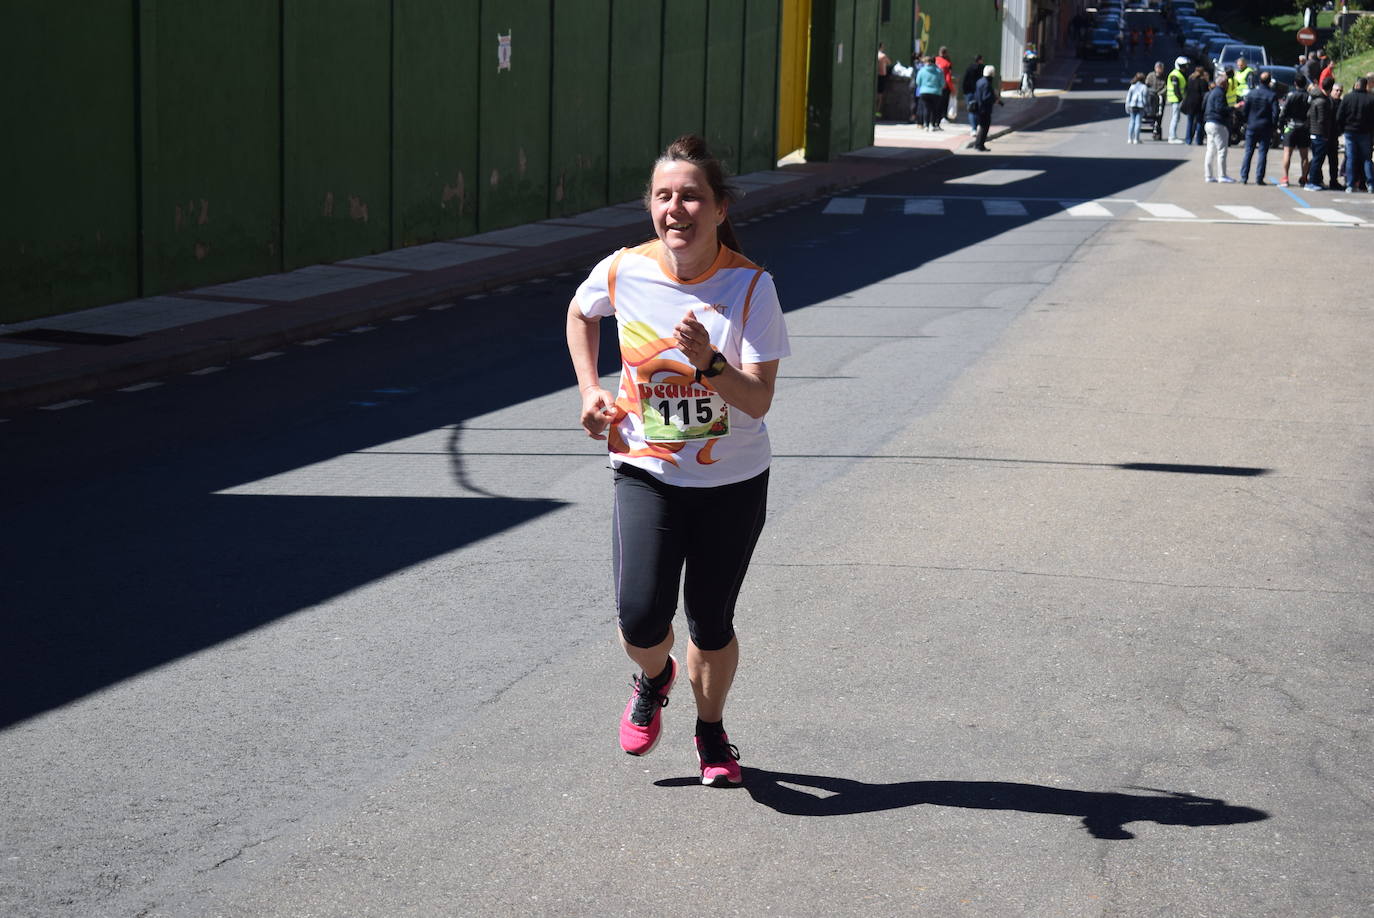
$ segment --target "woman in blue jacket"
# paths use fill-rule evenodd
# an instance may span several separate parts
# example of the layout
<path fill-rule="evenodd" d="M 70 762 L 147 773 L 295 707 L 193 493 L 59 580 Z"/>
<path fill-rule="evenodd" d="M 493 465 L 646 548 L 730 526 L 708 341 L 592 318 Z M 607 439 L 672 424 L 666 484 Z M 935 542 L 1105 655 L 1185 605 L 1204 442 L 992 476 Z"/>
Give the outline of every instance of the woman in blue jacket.
<path fill-rule="evenodd" d="M 933 58 L 926 57 L 922 59 L 922 66 L 916 73 L 914 85 L 917 97 L 920 122 L 926 131 L 935 131 L 942 130 L 940 124 L 941 114 L 939 110 L 945 83 L 943 71 L 936 65 Z"/>

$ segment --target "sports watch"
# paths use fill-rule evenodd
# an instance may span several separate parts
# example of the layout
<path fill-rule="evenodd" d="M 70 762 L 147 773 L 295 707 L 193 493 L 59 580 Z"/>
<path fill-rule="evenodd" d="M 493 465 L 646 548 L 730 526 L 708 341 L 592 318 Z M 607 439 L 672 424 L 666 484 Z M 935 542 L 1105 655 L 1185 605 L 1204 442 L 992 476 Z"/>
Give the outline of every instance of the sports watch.
<path fill-rule="evenodd" d="M 712 356 L 707 368 L 703 370 L 698 368 L 695 372 L 695 382 L 700 382 L 703 377 L 708 378 L 714 377 L 722 373 L 727 365 L 727 359 L 718 351 L 713 351 Z"/>

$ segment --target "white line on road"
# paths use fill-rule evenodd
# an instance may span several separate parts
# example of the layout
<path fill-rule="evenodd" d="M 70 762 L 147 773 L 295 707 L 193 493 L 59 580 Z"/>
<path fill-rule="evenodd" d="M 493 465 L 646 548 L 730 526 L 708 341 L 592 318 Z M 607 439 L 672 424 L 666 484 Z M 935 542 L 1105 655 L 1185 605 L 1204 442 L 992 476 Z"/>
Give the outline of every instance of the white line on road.
<path fill-rule="evenodd" d="M 332 339 L 324 338 L 316 338 L 318 339 L 313 339 L 302 342 L 302 346 L 316 346 L 328 343 Z"/>
<path fill-rule="evenodd" d="M 1152 216 L 1157 217 L 1180 218 L 1195 218 L 1194 214 L 1178 205 L 1138 202 L 1136 205 Z"/>
<path fill-rule="evenodd" d="M 1242 220 L 1275 221 L 1279 219 L 1276 215 L 1251 206 L 1237 205 L 1215 205 L 1217 209 L 1235 218 Z"/>
<path fill-rule="evenodd" d="M 984 207 L 987 216 L 1028 216 L 1028 211 L 1021 202 L 1013 200 L 984 200 Z"/>
<path fill-rule="evenodd" d="M 195 371 L 191 371 L 188 375 L 197 376 L 201 376 L 208 375 L 219 372 L 226 368 L 223 366 L 213 366 L 211 367 L 203 368 Z"/>
<path fill-rule="evenodd" d="M 163 382 L 152 381 L 121 388 L 117 391 L 128 393 L 138 392 L 162 386 Z"/>
<path fill-rule="evenodd" d="M 1359 217 L 1353 216 L 1330 208 L 1292 208 L 1302 214 L 1314 217 L 1326 223 L 1339 223 L 1350 224 L 1366 222 Z"/>
<path fill-rule="evenodd" d="M 1095 202 L 1074 203 L 1061 200 L 1061 205 L 1070 216 L 1081 217 L 1113 217 L 1112 212 L 1104 206 Z"/>
<path fill-rule="evenodd" d="M 412 320 L 418 317 L 413 314 L 409 315 L 405 315 L 393 317 L 391 320 L 395 322 L 404 322 Z"/>
<path fill-rule="evenodd" d="M 831 199 L 821 213 L 825 214 L 846 215 L 862 215 L 867 201 L 863 198 L 843 198 L 837 197 Z"/>
<path fill-rule="evenodd" d="M 254 361 L 260 361 L 283 356 L 283 352 L 279 352 L 269 351 L 253 356 L 247 359 Z"/>
<path fill-rule="evenodd" d="M 58 411 L 82 405 L 89 404 L 91 400 L 79 399 L 75 399 L 57 403 L 51 405 L 42 406 L 41 410 L 50 411 Z"/>
<path fill-rule="evenodd" d="M 943 215 L 945 212 L 944 199 L 909 199 L 904 202 L 904 215 Z"/>
<path fill-rule="evenodd" d="M 369 332 L 375 330 L 375 326 L 363 325 L 365 326 L 359 326 L 349 330 L 350 332 L 356 334 Z"/>

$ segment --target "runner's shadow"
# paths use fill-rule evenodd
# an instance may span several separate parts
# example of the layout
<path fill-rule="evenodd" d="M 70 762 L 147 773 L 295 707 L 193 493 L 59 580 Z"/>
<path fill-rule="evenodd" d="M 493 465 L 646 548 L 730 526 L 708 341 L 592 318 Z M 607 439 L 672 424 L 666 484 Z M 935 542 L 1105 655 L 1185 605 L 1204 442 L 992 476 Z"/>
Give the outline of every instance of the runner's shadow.
<path fill-rule="evenodd" d="M 744 787 L 755 801 L 789 816 L 843 816 L 928 804 L 975 809 L 1004 810 L 1078 817 L 1093 837 L 1106 840 L 1128 840 L 1136 837 L 1124 827 L 1131 822 L 1154 822 L 1161 825 L 1194 827 L 1228 825 L 1265 820 L 1270 814 L 1255 808 L 1227 804 L 1224 800 L 1152 788 L 1135 787 L 1152 795 L 1074 790 L 1011 782 L 975 781 L 916 781 L 874 784 L 842 778 L 777 772 L 754 768 L 743 768 Z M 659 786 L 682 786 L 698 783 L 693 779 L 666 779 L 655 783 Z"/>

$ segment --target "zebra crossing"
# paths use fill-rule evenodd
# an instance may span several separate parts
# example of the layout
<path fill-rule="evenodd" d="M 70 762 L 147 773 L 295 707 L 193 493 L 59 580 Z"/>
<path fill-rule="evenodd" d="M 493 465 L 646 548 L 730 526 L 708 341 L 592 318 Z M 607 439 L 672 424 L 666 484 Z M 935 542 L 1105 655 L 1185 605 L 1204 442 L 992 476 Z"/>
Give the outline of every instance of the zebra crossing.
<path fill-rule="evenodd" d="M 1119 198 L 1084 200 L 1015 197 L 866 195 L 832 197 L 821 212 L 827 216 L 885 216 L 890 215 L 992 219 L 1006 218 L 1133 219 L 1144 221 L 1230 223 L 1343 227 L 1374 226 L 1374 217 L 1330 207 L 1293 206 L 1268 210 L 1249 205 L 1214 204 L 1190 209 L 1175 204 Z"/>

